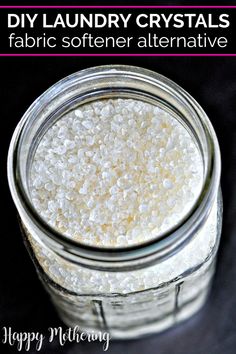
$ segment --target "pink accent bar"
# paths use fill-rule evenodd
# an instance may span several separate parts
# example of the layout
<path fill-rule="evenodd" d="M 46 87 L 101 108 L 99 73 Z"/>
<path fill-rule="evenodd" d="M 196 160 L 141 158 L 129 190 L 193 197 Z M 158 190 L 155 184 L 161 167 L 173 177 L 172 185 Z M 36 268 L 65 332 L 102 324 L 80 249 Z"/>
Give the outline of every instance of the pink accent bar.
<path fill-rule="evenodd" d="M 236 53 L 234 54 L 226 54 L 222 53 L 218 54 L 204 54 L 206 53 L 200 54 L 169 54 L 138 54 L 130 54 L 126 53 L 122 54 L 110 54 L 112 53 L 104 54 L 88 54 L 80 53 L 82 54 L 74 53 L 76 54 L 59 53 L 55 54 L 43 53 L 35 54 L 37 53 L 27 54 L 22 54 L 24 53 L 19 54 L 13 53 L 15 54 L 11 54 L 3 53 L 5 54 L 0 54 L 0 57 L 7 57 L 5 56 L 12 57 L 23 56 L 34 57 L 38 56 L 45 57 L 50 57 L 48 56 L 56 57 L 60 56 L 69 57 L 85 57 L 83 56 L 92 57 L 122 57 L 131 56 L 136 57 L 140 56 L 145 57 L 176 57 L 181 57 L 185 56 L 190 57 L 198 57 L 202 56 L 215 57 L 219 56 L 226 57 L 235 57 Z"/>
<path fill-rule="evenodd" d="M 212 9 L 216 8 L 221 9 L 232 9 L 236 8 L 236 4 L 235 6 L 231 5 L 232 6 L 222 5 L 216 6 L 210 5 L 202 5 L 196 6 L 192 5 L 187 5 L 183 6 L 179 5 L 174 6 L 170 5 L 151 6 L 145 5 L 147 6 L 136 6 L 132 5 L 128 6 L 117 5 L 97 6 L 70 6 L 64 5 L 58 6 L 50 5 L 52 6 L 34 5 L 28 5 L 22 6 L 24 5 L 16 6 L 10 6 L 5 5 L 7 6 L 0 6 L 0 9 L 84 9 L 82 8 L 89 9 L 136 9 L 134 8 L 141 9 Z"/>

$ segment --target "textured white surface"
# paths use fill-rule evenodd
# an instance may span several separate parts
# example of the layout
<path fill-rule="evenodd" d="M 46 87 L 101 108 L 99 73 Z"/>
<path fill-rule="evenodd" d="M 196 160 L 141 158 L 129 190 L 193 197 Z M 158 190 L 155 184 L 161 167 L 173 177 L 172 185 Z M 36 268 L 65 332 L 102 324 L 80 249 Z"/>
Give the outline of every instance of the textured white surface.
<path fill-rule="evenodd" d="M 98 271 L 82 267 L 71 263 L 63 259 L 50 250 L 36 242 L 34 238 L 29 235 L 29 239 L 33 247 L 36 257 L 43 268 L 50 278 L 68 290 L 73 291 L 79 294 L 83 293 L 92 294 L 101 293 L 105 294 L 116 293 L 127 293 L 144 290 L 157 287 L 162 284 L 173 280 L 185 272 L 203 263 L 209 256 L 216 243 L 217 235 L 217 204 L 216 201 L 207 220 L 204 225 L 190 242 L 176 254 L 162 262 L 149 267 L 138 270 L 126 272 L 114 272 Z M 195 289 L 193 284 L 191 289 L 186 289 L 186 296 Z M 171 291 L 175 291 L 173 286 L 166 286 Z"/>
<path fill-rule="evenodd" d="M 67 114 L 48 130 L 38 146 L 32 166 L 31 175 L 31 195 L 34 206 L 45 220 L 59 231 L 80 242 L 100 246 L 116 247 L 142 243 L 169 229 L 179 222 L 188 212 L 199 195 L 202 184 L 203 168 L 200 153 L 186 129 L 168 113 L 156 106 L 132 99 L 106 99 L 83 105 Z"/>

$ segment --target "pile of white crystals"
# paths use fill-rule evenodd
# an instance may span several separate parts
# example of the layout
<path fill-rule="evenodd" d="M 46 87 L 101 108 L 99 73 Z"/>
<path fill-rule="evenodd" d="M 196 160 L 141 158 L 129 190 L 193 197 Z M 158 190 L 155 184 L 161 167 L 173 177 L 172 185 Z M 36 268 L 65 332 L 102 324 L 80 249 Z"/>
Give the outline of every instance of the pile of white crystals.
<path fill-rule="evenodd" d="M 203 274 L 212 260 L 210 256 L 216 245 L 217 231 L 217 204 L 215 203 L 206 223 L 203 226 L 195 237 L 184 247 L 179 252 L 160 263 L 139 270 L 114 272 L 102 271 L 79 266 L 61 258 L 53 252 L 36 241 L 32 236 L 28 234 L 29 239 L 39 262 L 46 274 L 57 284 L 70 291 L 80 294 L 115 294 L 119 293 L 124 294 L 133 293 L 149 289 L 154 289 L 161 285 L 166 284 L 170 286 L 169 295 L 174 297 L 175 288 L 167 283 L 179 278 L 183 274 L 190 269 L 198 266 L 204 264 L 195 274 L 193 278 L 194 284 L 189 288 L 186 281 L 186 290 L 182 291 L 182 296 L 189 298 L 205 287 L 210 279 L 201 279 L 201 274 Z M 209 258 L 209 262 L 203 263 Z M 159 291 L 164 291 L 162 287 Z"/>
<path fill-rule="evenodd" d="M 66 114 L 48 129 L 38 145 L 31 168 L 30 185 L 32 202 L 39 214 L 56 230 L 81 243 L 103 247 L 118 247 L 139 244 L 151 239 L 173 227 L 187 215 L 200 193 L 203 180 L 203 165 L 200 153 L 192 137 L 185 127 L 167 111 L 148 103 L 132 99 L 103 99 L 82 105 Z"/>

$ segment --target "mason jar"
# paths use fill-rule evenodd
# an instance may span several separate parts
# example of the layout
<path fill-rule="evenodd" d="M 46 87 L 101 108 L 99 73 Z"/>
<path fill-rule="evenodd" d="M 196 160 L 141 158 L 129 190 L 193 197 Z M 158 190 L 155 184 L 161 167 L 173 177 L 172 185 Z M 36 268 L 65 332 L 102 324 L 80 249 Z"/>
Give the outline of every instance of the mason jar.
<path fill-rule="evenodd" d="M 222 208 L 222 200 L 220 188 L 220 178 L 221 164 L 219 147 L 214 130 L 205 112 L 189 94 L 176 84 L 165 77 L 149 70 L 132 66 L 112 65 L 89 68 L 66 77 L 48 89 L 30 106 L 16 128 L 11 141 L 8 158 L 8 176 L 11 193 L 19 215 L 25 244 L 35 265 L 38 275 L 64 323 L 71 327 L 78 326 L 83 331 L 108 331 L 112 338 L 134 338 L 147 334 L 162 331 L 192 316 L 204 305 L 208 296 L 215 268 L 216 258 L 221 232 Z M 110 98 L 130 98 L 150 103 L 171 113 L 189 132 L 201 155 L 203 172 L 203 181 L 200 193 L 189 212 L 175 225 L 165 232 L 143 243 L 115 248 L 84 244 L 66 236 L 49 225 L 36 210 L 32 202 L 29 179 L 32 162 L 38 145 L 45 133 L 54 124 L 69 111 L 87 103 Z"/>

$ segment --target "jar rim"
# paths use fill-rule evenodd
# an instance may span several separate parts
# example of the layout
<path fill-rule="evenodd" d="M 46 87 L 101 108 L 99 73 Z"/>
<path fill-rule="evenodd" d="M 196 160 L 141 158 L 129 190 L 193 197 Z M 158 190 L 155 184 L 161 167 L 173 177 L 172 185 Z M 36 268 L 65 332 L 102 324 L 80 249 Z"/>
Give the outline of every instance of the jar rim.
<path fill-rule="evenodd" d="M 157 73 L 140 67 L 123 65 L 103 65 L 85 69 L 72 74 L 62 79 L 53 85 L 35 100 L 25 113 L 15 129 L 10 145 L 8 155 L 8 180 L 12 196 L 20 216 L 24 219 L 26 226 L 31 222 L 36 225 L 40 235 L 40 240 L 45 243 L 57 253 L 67 259 L 93 268 L 118 269 L 124 269 L 131 267 L 140 267 L 144 264 L 157 262 L 174 253 L 187 242 L 191 239 L 204 222 L 208 216 L 219 186 L 221 169 L 220 151 L 217 138 L 211 123 L 206 114 L 199 104 L 195 101 L 191 95 L 174 82 L 164 76 Z M 18 149 L 20 144 L 21 138 L 27 123 L 37 108 L 42 102 L 47 100 L 53 92 L 61 92 L 72 85 L 79 80 L 94 80 L 98 74 L 107 77 L 110 75 L 121 75 L 124 79 L 128 76 L 134 79 L 138 77 L 150 82 L 154 85 L 161 85 L 177 95 L 194 111 L 206 135 L 209 157 L 200 195 L 195 201 L 190 214 L 187 219 L 181 219 L 179 223 L 172 229 L 166 232 L 160 237 L 156 237 L 145 242 L 124 247 L 115 248 L 107 247 L 97 247 L 80 243 L 60 233 L 51 227 L 39 214 L 35 209 L 28 197 L 21 179 L 19 167 Z"/>

